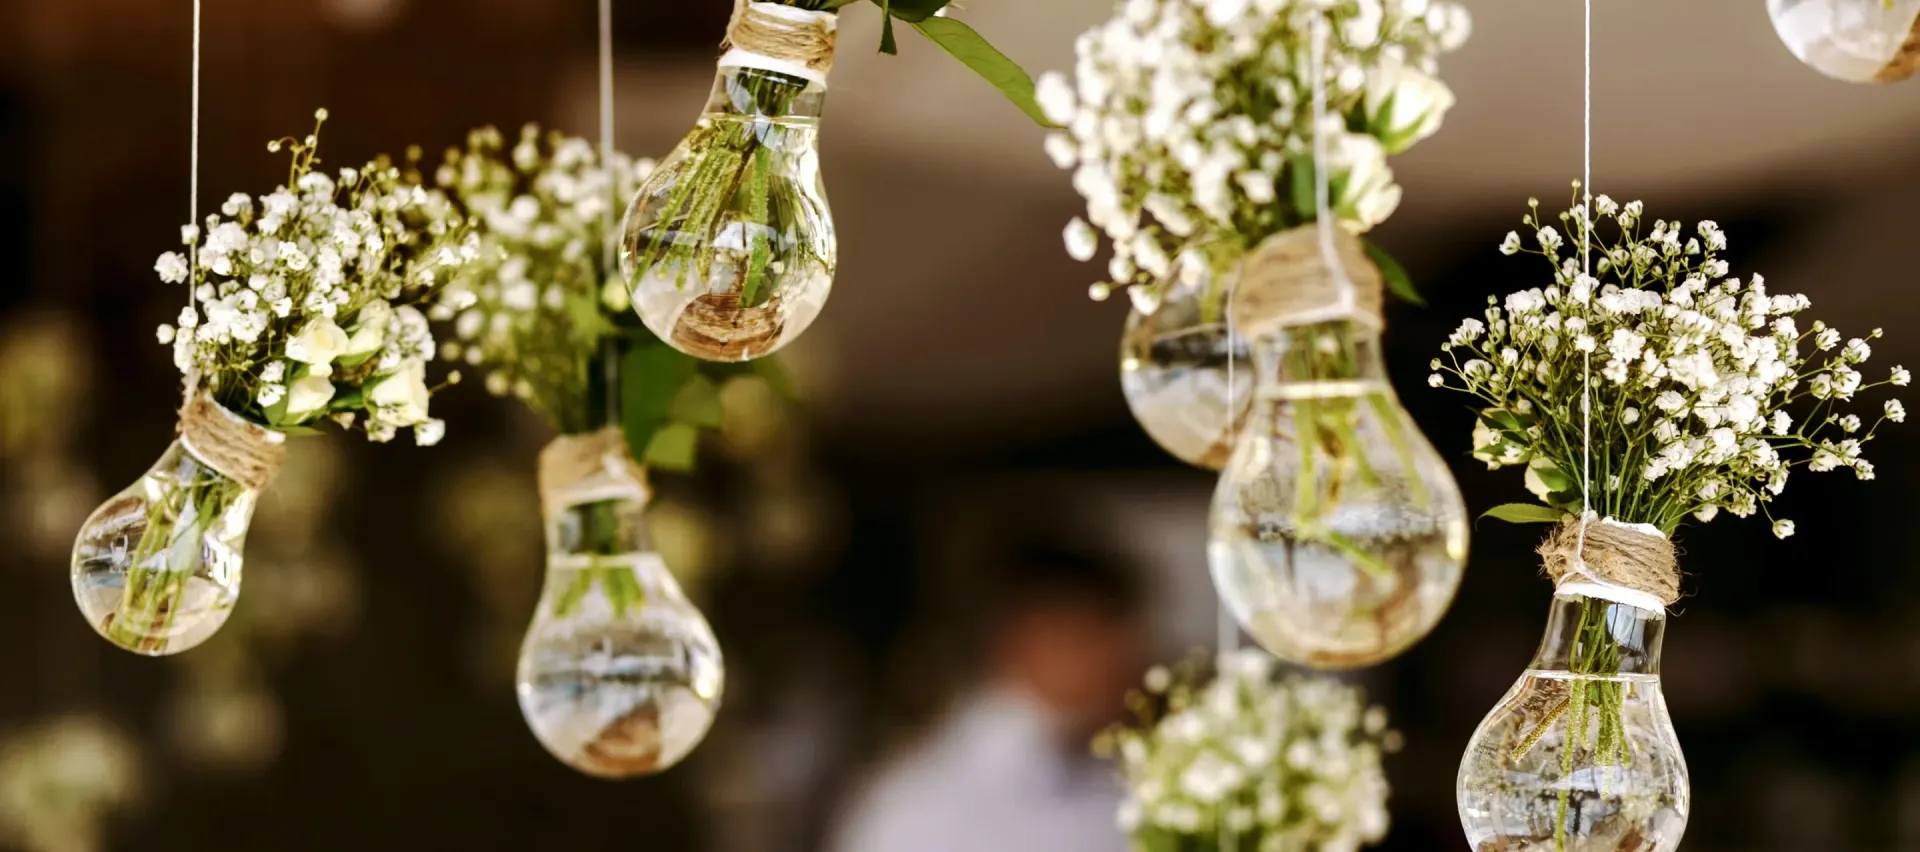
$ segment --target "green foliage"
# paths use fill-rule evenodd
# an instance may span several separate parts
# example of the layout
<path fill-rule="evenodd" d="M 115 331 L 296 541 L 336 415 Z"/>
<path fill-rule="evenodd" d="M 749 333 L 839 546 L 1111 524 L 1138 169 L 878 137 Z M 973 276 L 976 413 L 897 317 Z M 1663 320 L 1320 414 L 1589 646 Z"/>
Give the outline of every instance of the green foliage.
<path fill-rule="evenodd" d="M 1492 518 L 1516 524 L 1531 523 L 1552 523 L 1560 521 L 1565 515 L 1564 511 L 1543 505 L 1523 503 L 1511 503 L 1497 506 L 1483 514 L 1482 518 Z"/>
<path fill-rule="evenodd" d="M 1031 76 L 1015 62 L 995 48 L 982 36 L 965 23 L 951 18 L 931 17 L 916 20 L 906 18 L 922 34 L 999 90 L 1004 96 L 1037 124 L 1044 127 L 1052 126 L 1035 98 L 1035 84 Z"/>

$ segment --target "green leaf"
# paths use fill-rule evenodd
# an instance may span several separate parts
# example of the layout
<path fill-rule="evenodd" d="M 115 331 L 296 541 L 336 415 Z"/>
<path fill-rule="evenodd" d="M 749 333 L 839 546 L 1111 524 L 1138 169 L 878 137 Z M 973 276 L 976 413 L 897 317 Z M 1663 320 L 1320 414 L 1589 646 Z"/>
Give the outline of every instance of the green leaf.
<path fill-rule="evenodd" d="M 881 6 L 888 16 L 913 23 L 929 20 L 941 10 L 951 4 L 952 0 L 871 0 L 877 5 Z"/>
<path fill-rule="evenodd" d="M 1053 126 L 1035 99 L 1035 85 L 1030 75 L 1011 59 L 995 48 L 967 24 L 951 18 L 924 16 L 917 19 L 898 10 L 910 5 L 909 0 L 893 0 L 894 16 L 910 21 L 917 30 L 999 90 L 1016 106 L 1042 127 Z"/>
<path fill-rule="evenodd" d="M 643 463 L 656 468 L 682 472 L 691 471 L 694 467 L 699 431 L 694 425 L 683 423 L 670 423 L 654 432 L 644 454 Z"/>
<path fill-rule="evenodd" d="M 1288 170 L 1290 174 L 1291 194 L 1295 209 L 1305 221 L 1310 222 L 1317 218 L 1317 206 L 1314 165 L 1312 157 L 1308 155 L 1295 155 L 1289 162 Z"/>
<path fill-rule="evenodd" d="M 771 245 L 764 226 L 752 230 L 748 274 L 742 291 L 741 304 L 748 306 L 758 305 L 757 295 L 771 259 Z M 770 162 L 772 155 L 768 148 L 761 146 L 756 150 L 749 190 L 749 214 L 752 222 L 765 223 L 769 221 L 768 203 Z"/>
<path fill-rule="evenodd" d="M 1530 466 L 1534 474 L 1546 487 L 1550 493 L 1567 492 L 1577 493 L 1574 480 L 1566 473 L 1554 466 Z"/>
<path fill-rule="evenodd" d="M 723 421 L 723 411 L 718 386 L 704 376 L 696 374 L 686 381 L 673 401 L 670 416 L 673 421 L 705 428 L 719 428 Z"/>
<path fill-rule="evenodd" d="M 891 0 L 876 0 L 882 8 L 882 38 L 879 50 L 882 54 L 897 55 L 898 51 L 893 29 L 893 12 L 891 6 Z"/>
<path fill-rule="evenodd" d="M 1550 523 L 1559 521 L 1566 515 L 1562 511 L 1543 505 L 1523 503 L 1511 503 L 1497 506 L 1483 514 L 1482 518 L 1491 518 L 1517 524 L 1528 523 Z"/>
<path fill-rule="evenodd" d="M 1414 286 L 1406 269 L 1382 247 L 1370 240 L 1363 241 L 1368 256 L 1381 272 L 1388 290 L 1402 300 L 1416 306 L 1425 307 L 1426 303 Z"/>
<path fill-rule="evenodd" d="M 572 613 L 592 587 L 595 571 L 588 570 L 580 572 L 570 578 L 568 585 L 553 603 L 552 615 L 556 618 L 563 618 Z"/>
<path fill-rule="evenodd" d="M 620 378 L 620 405 L 621 423 L 631 448 L 637 451 L 650 446 L 656 433 L 669 423 L 674 402 L 681 388 L 697 370 L 697 360 L 661 343 L 633 346 L 622 359 Z"/>
<path fill-rule="evenodd" d="M 1483 423 L 1495 430 L 1513 432 L 1522 430 L 1522 426 L 1514 414 L 1504 409 L 1490 408 L 1480 412 L 1479 416 Z"/>

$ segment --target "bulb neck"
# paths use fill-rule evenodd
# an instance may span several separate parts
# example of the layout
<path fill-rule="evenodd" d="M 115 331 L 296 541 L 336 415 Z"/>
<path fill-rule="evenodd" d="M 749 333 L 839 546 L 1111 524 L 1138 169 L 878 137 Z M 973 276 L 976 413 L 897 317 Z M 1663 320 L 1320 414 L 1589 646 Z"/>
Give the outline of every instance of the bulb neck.
<path fill-rule="evenodd" d="M 1603 676 L 1620 675 L 1658 675 L 1666 620 L 1664 611 L 1646 609 L 1610 600 L 1562 591 L 1554 597 L 1548 625 L 1531 667 L 1536 670 L 1565 671 L 1577 675 Z"/>
<path fill-rule="evenodd" d="M 705 112 L 708 117 L 716 116 L 737 118 L 811 120 L 820 118 L 824 109 L 825 85 L 799 77 L 759 68 L 722 66 L 719 70 Z"/>
<path fill-rule="evenodd" d="M 1315 386 L 1364 383 L 1368 393 L 1390 388 L 1380 350 L 1380 331 L 1374 324 L 1348 318 L 1283 327 L 1250 341 L 1259 393 L 1265 398 L 1291 398 L 1304 391 L 1308 395 L 1322 395 Z M 1344 395 L 1361 391 L 1345 391 Z"/>
<path fill-rule="evenodd" d="M 644 520 L 646 503 L 638 499 L 616 497 L 569 504 L 553 510 L 546 520 L 549 556 L 609 556 L 647 552 L 653 549 Z"/>

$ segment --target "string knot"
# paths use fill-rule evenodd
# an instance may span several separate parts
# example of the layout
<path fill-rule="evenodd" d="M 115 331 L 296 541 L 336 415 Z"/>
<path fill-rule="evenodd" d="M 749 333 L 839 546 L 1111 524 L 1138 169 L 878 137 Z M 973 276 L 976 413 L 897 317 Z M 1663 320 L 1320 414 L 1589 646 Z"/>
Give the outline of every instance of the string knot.
<path fill-rule="evenodd" d="M 266 488 L 283 460 L 286 436 L 282 433 L 249 422 L 219 405 L 205 394 L 193 393 L 179 412 L 177 429 L 183 443 L 190 453 L 217 472 L 256 492 Z"/>
<path fill-rule="evenodd" d="M 651 496 L 645 469 L 632 458 L 624 431 L 618 426 L 609 426 L 592 433 L 558 436 L 540 452 L 538 467 L 538 485 L 544 510 L 548 513 L 585 502 L 613 499 L 631 499 L 645 503 Z"/>
<path fill-rule="evenodd" d="M 1252 340 L 1286 327 L 1346 318 L 1363 319 L 1377 326 L 1382 324 L 1383 278 L 1357 237 L 1342 228 L 1334 228 L 1334 262 L 1329 262 L 1318 227 L 1310 223 L 1267 237 L 1239 262 L 1232 292 L 1231 317 L 1240 334 Z"/>
<path fill-rule="evenodd" d="M 797 9 L 776 3 L 737 0 L 721 47 L 799 66 L 821 79 L 832 69 L 837 38 L 836 18 L 833 14 Z"/>
<path fill-rule="evenodd" d="M 1667 538 L 1609 519 L 1585 522 L 1569 514 L 1537 549 L 1543 560 L 1543 572 L 1557 584 L 1584 579 L 1617 586 L 1650 596 L 1669 606 L 1679 599 L 1680 577 L 1674 545 Z"/>

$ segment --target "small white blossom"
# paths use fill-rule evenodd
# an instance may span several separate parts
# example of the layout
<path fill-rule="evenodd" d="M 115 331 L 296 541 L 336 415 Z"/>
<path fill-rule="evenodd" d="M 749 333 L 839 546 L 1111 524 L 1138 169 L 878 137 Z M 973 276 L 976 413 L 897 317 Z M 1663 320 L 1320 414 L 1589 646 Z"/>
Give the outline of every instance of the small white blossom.
<path fill-rule="evenodd" d="M 1793 521 L 1784 519 L 1774 522 L 1772 532 L 1778 539 L 1784 539 L 1793 535 L 1795 531 L 1795 525 Z"/>

